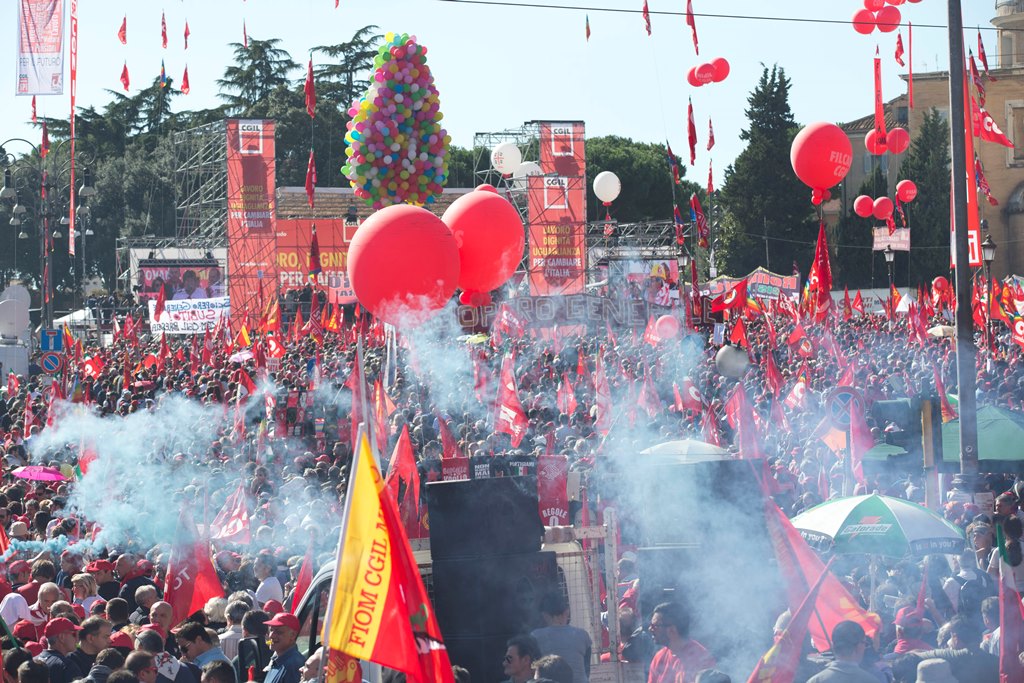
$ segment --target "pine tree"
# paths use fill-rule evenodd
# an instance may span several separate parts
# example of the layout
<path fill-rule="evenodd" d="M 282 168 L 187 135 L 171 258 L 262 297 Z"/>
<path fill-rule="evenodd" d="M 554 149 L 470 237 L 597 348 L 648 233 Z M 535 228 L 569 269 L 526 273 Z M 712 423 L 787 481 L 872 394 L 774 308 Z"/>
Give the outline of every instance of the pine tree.
<path fill-rule="evenodd" d="M 790 147 L 799 127 L 795 122 L 788 100 L 791 83 L 781 67 L 764 68 L 757 86 L 748 99 L 747 115 L 750 125 L 740 136 L 749 144 L 726 171 L 720 198 L 724 209 L 716 254 L 720 272 L 733 275 L 744 275 L 761 265 L 787 275 L 795 262 L 804 271 L 808 270 L 813 253 L 816 230 L 809 189 L 797 179 L 790 166 Z"/>
<path fill-rule="evenodd" d="M 911 231 L 911 249 L 908 265 L 903 254 L 898 255 L 896 261 L 896 283 L 910 282 L 911 286 L 928 283 L 939 274 L 948 276 L 950 268 L 949 234 L 950 179 L 949 128 L 936 109 L 925 113 L 921 126 L 900 168 L 899 179 L 910 179 L 917 185 L 918 193 L 916 200 L 904 206 Z"/>

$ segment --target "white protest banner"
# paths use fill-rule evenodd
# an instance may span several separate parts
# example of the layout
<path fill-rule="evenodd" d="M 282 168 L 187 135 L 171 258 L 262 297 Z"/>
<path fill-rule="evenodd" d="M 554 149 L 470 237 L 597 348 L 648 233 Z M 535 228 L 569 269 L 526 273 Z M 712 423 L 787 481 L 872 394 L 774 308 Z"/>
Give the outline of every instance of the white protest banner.
<path fill-rule="evenodd" d="M 230 297 L 215 297 L 213 298 L 171 300 L 167 301 L 158 321 L 154 320 L 156 302 L 153 298 L 148 301 L 149 322 L 152 333 L 175 334 L 198 334 L 214 328 L 221 317 L 229 315 L 230 309 Z"/>
<path fill-rule="evenodd" d="M 63 95 L 63 76 L 64 0 L 18 0 L 18 29 L 16 95 L 28 96 L 37 95 Z"/>

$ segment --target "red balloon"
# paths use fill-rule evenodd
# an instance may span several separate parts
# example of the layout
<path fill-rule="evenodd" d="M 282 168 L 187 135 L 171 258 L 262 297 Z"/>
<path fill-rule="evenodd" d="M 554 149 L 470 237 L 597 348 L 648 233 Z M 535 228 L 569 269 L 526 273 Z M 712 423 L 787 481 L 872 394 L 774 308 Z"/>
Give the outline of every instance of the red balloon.
<path fill-rule="evenodd" d="M 889 5 L 884 7 L 875 14 L 875 22 L 879 31 L 885 33 L 893 32 L 898 28 L 902 18 L 901 12 L 895 6 Z"/>
<path fill-rule="evenodd" d="M 918 189 L 915 183 L 912 180 L 906 179 L 897 183 L 896 188 L 896 192 L 901 202 L 906 203 L 912 202 L 917 197 Z"/>
<path fill-rule="evenodd" d="M 450 230 L 458 246 L 460 266 L 458 285 L 461 289 L 476 292 L 487 292 L 501 286 L 510 278 L 522 259 L 525 238 L 523 224 L 518 212 L 506 199 L 491 191 L 474 191 L 455 200 L 443 214 L 442 219 Z"/>
<path fill-rule="evenodd" d="M 409 205 L 393 205 L 377 211 L 364 221 L 356 232 L 349 247 L 347 269 L 352 287 L 359 302 L 379 319 L 392 324 L 408 326 L 420 323 L 444 306 L 454 293 L 459 276 L 459 250 L 452 233 L 442 221 L 426 209 Z"/>
<path fill-rule="evenodd" d="M 864 195 L 859 195 L 854 201 L 853 207 L 855 214 L 863 218 L 867 218 L 871 216 L 873 212 L 874 201 L 871 197 Z"/>
<path fill-rule="evenodd" d="M 893 202 L 887 197 L 880 197 L 874 200 L 873 209 L 873 216 L 879 220 L 885 220 L 891 217 L 893 212 Z"/>
<path fill-rule="evenodd" d="M 472 297 L 472 292 L 464 291 L 459 294 L 459 303 L 463 305 L 471 305 Z"/>
<path fill-rule="evenodd" d="M 797 134 L 791 146 L 791 164 L 798 178 L 811 188 L 831 188 L 841 182 L 849 171 L 852 160 L 852 146 L 849 139 L 843 130 L 834 124 L 825 122 L 819 122 L 808 125 Z"/>
<path fill-rule="evenodd" d="M 655 331 L 658 336 L 663 339 L 673 339 L 679 334 L 681 327 L 678 319 L 670 315 L 664 315 L 655 320 Z"/>
<path fill-rule="evenodd" d="M 879 134 L 876 129 L 873 129 L 866 134 L 864 142 L 866 150 L 873 155 L 883 155 L 887 150 L 886 137 Z"/>
<path fill-rule="evenodd" d="M 485 191 L 489 192 L 498 193 L 495 187 L 489 184 L 483 183 L 485 184 L 478 185 L 475 189 L 478 191 Z"/>
<path fill-rule="evenodd" d="M 687 74 L 687 81 L 691 86 L 695 87 L 699 87 L 703 84 L 697 80 L 696 71 L 697 67 L 695 66 L 690 69 Z"/>
<path fill-rule="evenodd" d="M 713 78 L 714 82 L 720 82 L 725 80 L 728 76 L 730 72 L 730 63 L 724 58 L 720 57 L 712 60 L 710 63 L 714 70 L 714 74 Z"/>
<path fill-rule="evenodd" d="M 886 2 L 890 5 L 896 6 L 904 4 L 905 0 L 885 0 L 885 3 Z"/>
<path fill-rule="evenodd" d="M 939 276 L 934 278 L 932 282 L 932 288 L 935 292 L 942 293 L 949 290 L 950 286 L 949 281 L 943 276 Z"/>
<path fill-rule="evenodd" d="M 813 189 L 811 196 L 811 203 L 815 206 L 819 206 L 823 201 L 823 191 L 819 189 Z"/>
<path fill-rule="evenodd" d="M 695 68 L 695 78 L 700 86 L 713 82 L 715 79 L 716 69 L 711 63 L 706 63 L 700 65 Z"/>
<path fill-rule="evenodd" d="M 830 201 L 832 198 L 832 194 L 830 190 L 825 190 L 822 195 L 823 201 Z"/>
<path fill-rule="evenodd" d="M 884 142 L 892 154 L 901 154 L 906 151 L 910 143 L 910 136 L 907 130 L 903 128 L 894 128 L 888 132 Z"/>
<path fill-rule="evenodd" d="M 876 12 L 882 8 L 885 4 L 885 0 L 864 0 L 864 5 L 865 9 L 872 12 Z"/>
<path fill-rule="evenodd" d="M 876 26 L 876 20 L 873 12 L 867 9 L 857 10 L 852 19 L 854 29 L 859 33 L 866 35 L 875 30 Z"/>

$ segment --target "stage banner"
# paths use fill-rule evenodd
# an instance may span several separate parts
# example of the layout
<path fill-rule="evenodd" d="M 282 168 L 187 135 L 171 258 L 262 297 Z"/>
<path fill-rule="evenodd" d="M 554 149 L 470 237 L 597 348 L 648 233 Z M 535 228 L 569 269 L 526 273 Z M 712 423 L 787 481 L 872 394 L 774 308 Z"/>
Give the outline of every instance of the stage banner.
<path fill-rule="evenodd" d="M 898 228 L 890 235 L 888 228 L 884 226 L 873 228 L 873 251 L 884 251 L 888 245 L 894 251 L 910 251 L 911 241 L 910 228 Z"/>
<path fill-rule="evenodd" d="M 655 309 L 642 300 L 623 297 L 610 298 L 583 294 L 563 296 L 516 297 L 505 302 L 527 329 L 541 329 L 552 328 L 557 325 L 560 329 L 582 325 L 604 330 L 606 323 L 620 327 L 635 327 L 645 325 L 649 316 Z M 497 317 L 499 304 L 491 304 L 479 307 L 460 305 L 457 310 L 458 323 L 465 329 L 489 329 Z"/>
<path fill-rule="evenodd" d="M 18 33 L 16 95 L 22 96 L 45 95 L 63 95 L 64 0 L 18 0 Z"/>
<path fill-rule="evenodd" d="M 216 298 L 168 300 L 159 320 L 154 320 L 156 302 L 154 298 L 148 301 L 148 316 L 152 333 L 160 333 L 173 335 L 200 334 L 213 329 L 222 316 L 228 315 L 230 310 L 230 302 L 228 297 L 214 297 Z"/>
<path fill-rule="evenodd" d="M 275 121 L 258 119 L 230 119 L 226 122 L 227 166 L 227 196 L 228 276 L 232 326 L 236 331 L 247 314 L 253 324 L 262 314 L 268 297 L 277 296 L 277 284 L 275 210 Z"/>
<path fill-rule="evenodd" d="M 585 284 L 586 254 L 586 190 L 585 131 L 583 122 L 540 122 L 539 127 L 540 163 L 542 174 L 528 177 L 529 245 L 528 268 L 531 294 L 535 296 L 583 293 Z"/>
<path fill-rule="evenodd" d="M 357 301 L 347 275 L 347 256 L 349 245 L 359 225 L 339 219 L 318 219 L 314 221 L 305 219 L 278 219 L 276 225 L 277 238 L 276 245 L 276 261 L 280 291 L 285 292 L 289 290 L 304 287 L 308 281 L 308 261 L 313 224 L 316 225 L 321 271 L 316 277 L 317 285 L 326 290 L 328 303 L 341 304 L 351 304 Z"/>
<path fill-rule="evenodd" d="M 780 275 L 759 267 L 750 273 L 747 277 L 747 297 L 763 299 L 764 301 L 775 300 L 780 297 L 798 298 L 800 282 L 796 275 Z M 699 285 L 700 292 L 703 297 L 715 298 L 743 279 L 722 276 Z"/>

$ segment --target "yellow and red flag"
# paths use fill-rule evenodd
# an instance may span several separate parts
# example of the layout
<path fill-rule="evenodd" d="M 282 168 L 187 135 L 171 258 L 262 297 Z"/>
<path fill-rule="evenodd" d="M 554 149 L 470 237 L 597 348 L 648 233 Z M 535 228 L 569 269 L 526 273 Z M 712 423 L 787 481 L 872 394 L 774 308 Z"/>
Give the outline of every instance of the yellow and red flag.
<path fill-rule="evenodd" d="M 430 602 L 393 500 L 387 493 L 366 433 L 360 429 L 350 480 L 335 577 L 324 626 L 323 638 L 332 658 L 339 653 L 404 672 L 414 683 L 454 683 L 450 661 Z"/>

